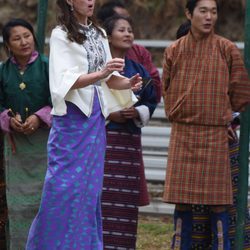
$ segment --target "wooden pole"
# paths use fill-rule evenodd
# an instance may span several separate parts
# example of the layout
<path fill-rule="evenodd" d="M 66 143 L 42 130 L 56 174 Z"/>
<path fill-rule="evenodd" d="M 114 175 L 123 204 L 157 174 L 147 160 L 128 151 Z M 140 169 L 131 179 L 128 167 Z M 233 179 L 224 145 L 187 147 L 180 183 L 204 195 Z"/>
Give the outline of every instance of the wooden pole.
<path fill-rule="evenodd" d="M 249 164 L 249 142 L 250 120 L 250 107 L 248 106 L 246 110 L 241 114 L 240 142 L 240 154 L 239 161 L 240 165 L 239 176 L 239 182 L 237 200 L 237 217 L 236 230 L 235 249 L 239 250 L 244 249 L 245 224 L 248 201 L 248 186 Z M 245 39 L 245 47 L 244 51 L 245 65 L 250 76 L 250 0 L 246 0 Z"/>
<path fill-rule="evenodd" d="M 44 51 L 45 37 L 45 33 L 47 14 L 48 4 L 48 0 L 39 0 L 38 8 L 37 23 L 37 35 L 36 33 L 38 44 L 38 49 L 40 53 L 43 53 Z"/>

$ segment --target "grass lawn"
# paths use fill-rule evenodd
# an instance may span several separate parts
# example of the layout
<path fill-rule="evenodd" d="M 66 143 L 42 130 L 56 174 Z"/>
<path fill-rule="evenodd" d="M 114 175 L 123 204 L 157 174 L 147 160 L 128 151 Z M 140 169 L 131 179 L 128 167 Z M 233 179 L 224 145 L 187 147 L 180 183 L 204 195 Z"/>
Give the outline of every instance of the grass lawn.
<path fill-rule="evenodd" d="M 140 215 L 139 218 L 138 226 L 137 239 L 137 250 L 166 250 L 170 249 L 170 245 L 171 239 L 173 232 L 172 216 L 161 217 L 157 217 Z"/>

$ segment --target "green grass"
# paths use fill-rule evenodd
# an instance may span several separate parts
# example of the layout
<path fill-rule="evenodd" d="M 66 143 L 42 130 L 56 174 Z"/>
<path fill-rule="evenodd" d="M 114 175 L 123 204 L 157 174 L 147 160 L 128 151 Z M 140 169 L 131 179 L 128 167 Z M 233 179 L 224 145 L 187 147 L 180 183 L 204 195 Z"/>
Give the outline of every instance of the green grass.
<path fill-rule="evenodd" d="M 137 239 L 137 250 L 166 250 L 170 249 L 170 245 L 171 239 L 173 232 L 172 217 L 162 217 L 142 216 L 142 214 L 139 218 L 138 226 Z"/>

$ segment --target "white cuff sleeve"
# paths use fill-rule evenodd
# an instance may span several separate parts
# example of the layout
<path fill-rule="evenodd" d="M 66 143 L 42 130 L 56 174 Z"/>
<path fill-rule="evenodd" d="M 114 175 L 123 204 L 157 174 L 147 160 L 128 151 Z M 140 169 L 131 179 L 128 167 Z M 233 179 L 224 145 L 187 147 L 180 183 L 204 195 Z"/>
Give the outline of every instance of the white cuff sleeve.
<path fill-rule="evenodd" d="M 135 107 L 139 114 L 140 119 L 134 119 L 134 122 L 136 126 L 141 128 L 145 126 L 149 122 L 150 116 L 149 110 L 147 106 L 143 105 Z"/>

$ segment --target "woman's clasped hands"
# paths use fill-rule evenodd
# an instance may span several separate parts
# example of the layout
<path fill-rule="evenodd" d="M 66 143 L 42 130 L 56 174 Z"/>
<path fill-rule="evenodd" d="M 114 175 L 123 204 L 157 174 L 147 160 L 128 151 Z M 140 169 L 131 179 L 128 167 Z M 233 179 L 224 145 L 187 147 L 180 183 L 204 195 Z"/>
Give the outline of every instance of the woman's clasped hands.
<path fill-rule="evenodd" d="M 40 124 L 40 120 L 36 115 L 32 115 L 27 118 L 24 123 L 22 122 L 21 118 L 18 114 L 14 117 L 11 117 L 10 120 L 10 126 L 14 131 L 28 135 L 33 133 L 39 128 Z"/>

